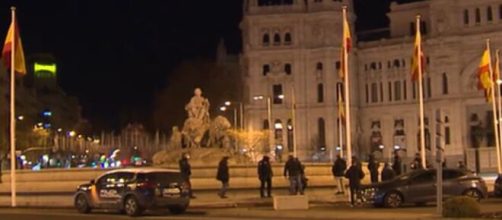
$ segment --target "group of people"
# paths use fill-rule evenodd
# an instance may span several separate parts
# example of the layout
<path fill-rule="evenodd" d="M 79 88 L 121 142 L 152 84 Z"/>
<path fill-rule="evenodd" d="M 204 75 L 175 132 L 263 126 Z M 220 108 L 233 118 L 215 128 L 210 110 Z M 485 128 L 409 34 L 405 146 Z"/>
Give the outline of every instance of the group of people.
<path fill-rule="evenodd" d="M 362 164 L 357 157 L 353 156 L 351 165 L 347 169 L 347 162 L 338 154 L 332 166 L 332 172 L 337 184 L 337 194 L 345 194 L 343 179 L 348 179 L 352 204 L 354 201 L 354 195 L 361 185 L 361 181 L 365 175 L 362 169 Z M 305 174 L 305 166 L 301 163 L 299 159 L 290 155 L 284 166 L 283 176 L 289 180 L 289 193 L 292 195 L 303 195 L 306 188 L 308 179 Z M 402 162 L 399 155 L 395 153 L 392 164 L 386 162 L 379 176 L 379 169 L 380 163 L 375 159 L 374 155 L 370 154 L 368 160 L 367 168 L 369 172 L 371 183 L 375 183 L 379 181 L 379 177 L 381 181 L 387 181 L 402 173 Z M 271 162 L 269 157 L 265 155 L 257 164 L 257 172 L 260 183 L 260 195 L 262 198 L 267 197 L 271 197 L 273 172 Z M 227 198 L 226 193 L 229 186 L 229 178 L 230 180 L 228 161 L 229 157 L 225 156 L 219 162 L 216 175 L 216 179 L 221 182 L 221 187 L 218 194 L 221 198 Z M 191 167 L 188 161 L 189 155 L 184 153 L 179 162 L 180 173 L 182 179 L 190 188 L 189 194 L 191 198 L 196 198 L 193 194 L 190 180 L 191 172 Z M 409 167 L 412 169 L 419 169 L 423 168 L 418 154 Z M 466 167 L 461 161 L 457 166 L 461 169 Z"/>

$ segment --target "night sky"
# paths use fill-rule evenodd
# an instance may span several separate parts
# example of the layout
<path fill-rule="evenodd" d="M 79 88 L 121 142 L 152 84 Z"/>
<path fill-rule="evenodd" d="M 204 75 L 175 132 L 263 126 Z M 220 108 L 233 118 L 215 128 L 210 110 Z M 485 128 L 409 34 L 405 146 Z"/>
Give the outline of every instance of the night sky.
<path fill-rule="evenodd" d="M 0 34 L 2 43 L 10 21 L 10 6 L 17 6 L 17 15 L 26 56 L 36 53 L 52 53 L 58 62 L 59 83 L 67 94 L 77 96 L 83 108 L 83 116 L 89 120 L 95 129 L 120 129 L 119 116 L 124 115 L 131 121 L 148 123 L 156 92 L 169 85 L 167 77 L 180 61 L 198 58 L 213 58 L 219 39 L 224 39 L 229 53 L 238 54 L 241 49 L 241 34 L 238 26 L 242 16 L 242 0 L 236 0 L 63 0 L 0 0 Z M 385 27 L 388 22 L 385 15 L 391 0 L 355 0 L 358 17 L 356 30 L 364 30 Z"/>

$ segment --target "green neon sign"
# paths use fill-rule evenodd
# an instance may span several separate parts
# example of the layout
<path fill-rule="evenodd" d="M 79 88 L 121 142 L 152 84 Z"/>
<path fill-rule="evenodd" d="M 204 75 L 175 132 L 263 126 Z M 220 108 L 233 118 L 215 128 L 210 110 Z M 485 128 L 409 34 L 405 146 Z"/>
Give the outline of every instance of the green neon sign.
<path fill-rule="evenodd" d="M 34 63 L 34 71 L 36 76 L 41 77 L 54 77 L 56 74 L 57 67 L 55 63 L 49 64 Z"/>

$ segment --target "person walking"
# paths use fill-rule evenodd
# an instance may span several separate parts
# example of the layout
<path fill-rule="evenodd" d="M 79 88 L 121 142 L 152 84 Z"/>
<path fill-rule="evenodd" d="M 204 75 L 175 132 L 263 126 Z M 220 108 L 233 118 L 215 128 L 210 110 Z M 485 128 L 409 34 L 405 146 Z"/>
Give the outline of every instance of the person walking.
<path fill-rule="evenodd" d="M 303 194 L 303 189 L 301 177 L 303 175 L 301 174 L 302 170 L 301 163 L 291 155 L 289 155 L 286 163 L 284 167 L 284 176 L 289 179 L 290 189 L 289 188 L 290 195 L 295 195 L 299 192 L 301 194 Z"/>
<path fill-rule="evenodd" d="M 179 163 L 180 175 L 183 182 L 188 185 L 189 191 L 189 195 L 191 199 L 196 198 L 193 194 L 192 187 L 190 179 L 191 173 L 191 166 L 189 162 L 189 158 L 190 158 L 189 154 L 185 153 L 183 153 L 181 158 L 179 161 Z"/>
<path fill-rule="evenodd" d="M 400 157 L 397 152 L 396 150 L 394 157 L 393 163 L 392 164 L 392 168 L 397 176 L 400 175 L 401 175 L 402 171 L 401 172 L 402 166 L 402 162 Z"/>
<path fill-rule="evenodd" d="M 368 163 L 367 167 L 370 173 L 371 184 L 372 183 L 377 183 L 378 181 L 378 172 L 379 164 L 376 160 L 373 154 L 370 154 L 369 157 Z"/>
<path fill-rule="evenodd" d="M 228 161 L 229 157 L 225 156 L 220 161 L 218 166 L 216 179 L 220 181 L 222 184 L 222 186 L 218 194 L 220 197 L 221 198 L 227 198 L 226 193 L 227 190 L 229 185 L 229 174 Z"/>
<path fill-rule="evenodd" d="M 361 168 L 358 164 L 357 160 L 352 160 L 352 164 L 345 174 L 345 177 L 349 180 L 350 196 L 351 201 L 351 206 L 355 206 L 355 197 L 358 192 L 359 189 L 361 184 L 361 180 L 363 179 L 365 175 Z"/>
<path fill-rule="evenodd" d="M 260 194 L 261 198 L 267 197 L 271 197 L 272 179 L 273 173 L 272 168 L 270 162 L 270 158 L 267 156 L 263 156 L 262 160 L 258 162 L 258 174 L 260 182 Z M 266 189 L 266 195 L 265 192 L 265 187 Z"/>
<path fill-rule="evenodd" d="M 337 190 L 336 194 L 343 194 L 345 190 L 344 191 L 343 181 L 344 175 L 347 165 L 345 160 L 339 155 L 337 155 L 336 159 L 332 167 L 332 173 L 334 177 L 337 184 Z"/>
<path fill-rule="evenodd" d="M 384 166 L 384 167 L 381 173 L 381 181 L 387 181 L 392 179 L 397 175 L 391 167 L 389 163 L 385 163 Z"/>

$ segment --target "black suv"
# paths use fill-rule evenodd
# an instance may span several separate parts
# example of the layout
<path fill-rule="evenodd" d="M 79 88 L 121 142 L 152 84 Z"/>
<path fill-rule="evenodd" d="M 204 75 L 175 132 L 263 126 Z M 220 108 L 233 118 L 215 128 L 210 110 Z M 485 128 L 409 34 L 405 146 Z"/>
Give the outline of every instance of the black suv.
<path fill-rule="evenodd" d="M 87 213 L 96 208 L 117 209 L 131 216 L 141 215 L 145 209 L 150 209 L 167 208 L 171 213 L 178 214 L 185 212 L 189 204 L 189 185 L 183 182 L 178 171 L 166 169 L 148 168 L 134 168 L 132 169 L 119 169 L 107 172 L 89 183 L 78 186 L 74 199 L 74 204 L 78 211 L 82 213 Z"/>

